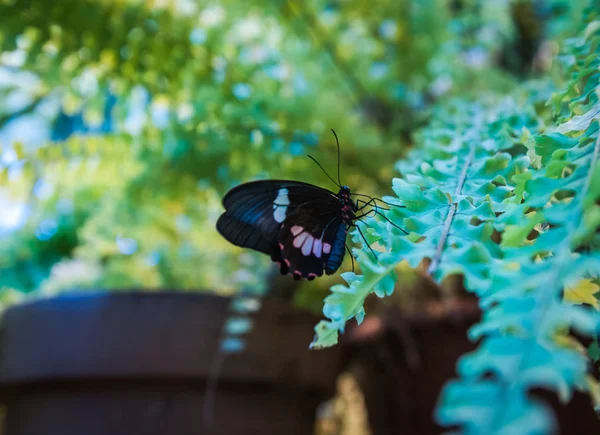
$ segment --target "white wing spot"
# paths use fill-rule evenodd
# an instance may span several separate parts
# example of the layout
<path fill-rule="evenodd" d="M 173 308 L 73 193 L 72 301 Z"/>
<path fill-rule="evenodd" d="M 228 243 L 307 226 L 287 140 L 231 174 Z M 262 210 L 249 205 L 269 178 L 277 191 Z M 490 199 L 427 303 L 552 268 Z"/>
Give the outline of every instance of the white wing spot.
<path fill-rule="evenodd" d="M 295 237 L 303 231 L 303 227 L 296 225 L 294 226 L 292 226 L 290 231 Z"/>
<path fill-rule="evenodd" d="M 325 254 L 329 254 L 331 250 L 331 245 L 328 243 L 323 243 L 323 245 L 322 249 Z"/>
<path fill-rule="evenodd" d="M 278 190 L 278 195 L 273 205 L 274 212 L 273 215 L 276 222 L 282 223 L 286 217 L 287 207 L 290 203 L 288 195 L 288 191 L 285 187 Z"/>
<path fill-rule="evenodd" d="M 313 247 L 314 237 L 310 235 L 308 235 L 302 246 L 302 253 L 305 257 L 306 256 L 310 255 L 311 252 Z"/>
<path fill-rule="evenodd" d="M 294 239 L 293 244 L 296 248 L 300 248 L 304 243 L 304 242 L 309 235 L 307 232 L 303 232 Z"/>
<path fill-rule="evenodd" d="M 321 258 L 322 250 L 322 240 L 320 239 L 315 239 L 314 243 L 313 244 L 313 251 L 314 255 L 318 258 Z"/>

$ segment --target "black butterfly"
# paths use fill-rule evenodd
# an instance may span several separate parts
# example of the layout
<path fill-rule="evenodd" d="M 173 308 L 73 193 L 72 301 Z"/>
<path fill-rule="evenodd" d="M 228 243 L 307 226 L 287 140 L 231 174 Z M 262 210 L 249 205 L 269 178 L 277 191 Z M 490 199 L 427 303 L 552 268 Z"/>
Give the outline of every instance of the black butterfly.
<path fill-rule="evenodd" d="M 350 189 L 339 182 L 339 142 L 338 144 L 338 185 L 340 189 L 338 193 L 303 182 L 282 180 L 265 180 L 251 182 L 239 185 L 228 192 L 223 199 L 223 205 L 226 211 L 219 218 L 216 226 L 221 235 L 235 245 L 250 248 L 269 255 L 274 262 L 278 263 L 282 274 L 290 274 L 296 279 L 304 278 L 311 280 L 325 273 L 330 275 L 336 272 L 342 263 L 346 249 L 346 236 L 350 227 L 357 227 L 356 221 L 367 214 L 356 215 L 361 210 L 372 203 L 376 214 L 378 210 L 374 197 L 359 208 L 358 203 L 352 200 Z"/>

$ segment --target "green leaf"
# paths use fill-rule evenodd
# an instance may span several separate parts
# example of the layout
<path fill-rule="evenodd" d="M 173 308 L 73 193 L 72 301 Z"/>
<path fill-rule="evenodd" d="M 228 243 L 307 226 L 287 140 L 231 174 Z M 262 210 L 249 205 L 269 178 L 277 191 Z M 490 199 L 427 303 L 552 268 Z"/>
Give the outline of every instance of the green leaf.
<path fill-rule="evenodd" d="M 595 105 L 590 108 L 585 114 L 577 116 L 572 117 L 571 119 L 557 127 L 557 131 L 563 134 L 587 130 L 591 123 L 596 120 L 600 119 L 600 100 Z"/>
<path fill-rule="evenodd" d="M 315 332 L 315 336 L 309 347 L 311 349 L 320 349 L 330 347 L 336 345 L 338 341 L 338 328 L 330 322 L 324 321 L 320 321 L 314 328 Z"/>
<path fill-rule="evenodd" d="M 581 279 L 575 286 L 566 286 L 564 292 L 564 300 L 574 304 L 587 304 L 593 306 L 597 311 L 600 307 L 600 304 L 596 295 L 600 290 L 600 286 L 588 279 Z"/>
<path fill-rule="evenodd" d="M 532 216 L 530 214 L 518 225 L 510 225 L 506 226 L 502 236 L 502 241 L 501 246 L 504 248 L 517 247 L 521 246 L 525 243 L 528 236 L 536 225 L 537 225 L 544 221 L 542 214 L 536 214 Z"/>
<path fill-rule="evenodd" d="M 600 346 L 597 339 L 592 342 L 588 348 L 588 354 L 591 360 L 596 363 L 600 360 Z"/>

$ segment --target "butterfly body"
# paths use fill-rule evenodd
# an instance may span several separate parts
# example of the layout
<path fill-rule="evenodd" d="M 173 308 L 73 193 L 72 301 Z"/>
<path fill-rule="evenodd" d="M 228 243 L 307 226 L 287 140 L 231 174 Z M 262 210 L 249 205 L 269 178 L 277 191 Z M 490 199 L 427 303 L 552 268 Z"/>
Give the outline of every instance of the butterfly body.
<path fill-rule="evenodd" d="M 217 229 L 226 239 L 235 245 L 250 248 L 269 255 L 274 262 L 278 263 L 281 274 L 290 274 L 296 279 L 305 278 L 311 280 L 323 274 L 334 274 L 341 265 L 345 252 L 345 242 L 348 229 L 353 224 L 357 207 L 350 197 L 350 189 L 343 185 L 337 194 L 325 189 L 306 183 L 283 180 L 265 180 L 242 184 L 229 191 L 222 200 L 226 211 L 220 217 L 217 223 Z"/>

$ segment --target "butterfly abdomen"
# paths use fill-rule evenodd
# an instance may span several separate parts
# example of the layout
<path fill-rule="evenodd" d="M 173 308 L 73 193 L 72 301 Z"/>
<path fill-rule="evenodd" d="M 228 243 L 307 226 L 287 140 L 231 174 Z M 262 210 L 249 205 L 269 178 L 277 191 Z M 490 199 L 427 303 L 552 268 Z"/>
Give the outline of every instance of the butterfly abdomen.
<path fill-rule="evenodd" d="M 328 276 L 336 272 L 341 265 L 345 254 L 345 243 L 346 239 L 347 227 L 345 224 L 341 224 L 338 228 L 335 237 L 331 250 L 329 257 L 325 265 L 325 271 Z"/>

